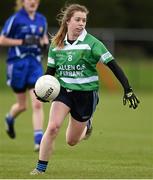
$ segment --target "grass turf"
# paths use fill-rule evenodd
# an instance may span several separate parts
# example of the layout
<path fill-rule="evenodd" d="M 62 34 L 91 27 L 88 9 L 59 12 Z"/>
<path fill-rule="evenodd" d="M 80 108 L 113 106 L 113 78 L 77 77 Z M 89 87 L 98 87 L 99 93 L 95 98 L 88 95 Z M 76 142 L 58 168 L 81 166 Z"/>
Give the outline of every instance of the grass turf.
<path fill-rule="evenodd" d="M 132 178 L 139 179 L 153 178 L 152 163 L 153 165 L 153 151 L 152 147 L 153 143 L 153 134 L 152 127 L 153 114 L 152 110 L 153 102 L 153 93 L 145 93 L 141 92 L 137 93 L 140 98 L 141 103 L 139 108 L 135 110 L 132 110 L 122 105 L 122 94 L 113 94 L 109 92 L 100 94 L 100 102 L 94 115 L 93 129 L 93 133 L 90 139 L 81 143 L 74 147 L 69 147 L 65 142 L 65 131 L 67 124 L 67 119 L 64 123 L 60 133 L 56 141 L 55 151 L 52 158 L 49 163 L 46 175 L 34 177 L 29 175 L 29 172 L 34 168 L 38 158 L 38 153 L 33 152 L 33 133 L 31 119 L 31 107 L 17 118 L 15 126 L 16 128 L 17 138 L 13 140 L 8 137 L 5 132 L 4 117 L 10 106 L 15 100 L 15 98 L 10 90 L 6 88 L 6 91 L 0 93 L 0 173 L 0 179 L 33 179 L 31 178 L 53 179 L 61 178 L 68 179 L 78 179 L 95 178 L 107 179 L 111 178 L 130 179 Z M 49 108 L 50 104 L 44 104 L 45 116 L 45 128 L 47 123 Z"/>

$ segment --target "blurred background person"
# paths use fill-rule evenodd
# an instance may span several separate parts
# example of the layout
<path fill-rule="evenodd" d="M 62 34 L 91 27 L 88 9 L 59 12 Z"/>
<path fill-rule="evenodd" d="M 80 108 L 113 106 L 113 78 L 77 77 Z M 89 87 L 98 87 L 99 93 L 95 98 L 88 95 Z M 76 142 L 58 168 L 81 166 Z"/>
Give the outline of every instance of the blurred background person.
<path fill-rule="evenodd" d="M 18 116 L 21 113 L 27 109 L 27 96 L 26 92 L 28 91 L 31 99 L 32 109 L 33 111 L 32 116 L 34 135 L 34 150 L 37 151 L 39 150 L 39 146 L 43 135 L 43 121 L 44 117 L 42 103 L 36 99 L 33 90 L 36 81 L 43 73 L 43 68 L 41 63 L 42 57 L 42 50 L 47 47 L 48 43 L 49 43 L 47 33 L 47 22 L 45 17 L 41 14 L 37 12 L 38 7 L 40 2 L 39 0 L 16 0 L 16 10 L 17 12 L 7 19 L 0 35 L 0 45 L 9 47 L 8 53 L 7 64 L 7 83 L 12 89 L 16 96 L 16 102 L 12 105 L 5 118 L 6 127 L 7 127 L 6 131 L 9 137 L 13 139 L 16 137 L 14 126 L 15 120 Z"/>

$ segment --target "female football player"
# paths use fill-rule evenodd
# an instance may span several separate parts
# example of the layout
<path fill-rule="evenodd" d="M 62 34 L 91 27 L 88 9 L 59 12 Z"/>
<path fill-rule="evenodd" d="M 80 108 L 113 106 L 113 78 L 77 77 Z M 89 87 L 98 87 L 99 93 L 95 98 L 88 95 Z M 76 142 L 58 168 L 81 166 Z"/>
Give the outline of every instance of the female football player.
<path fill-rule="evenodd" d="M 98 77 L 96 69 L 96 65 L 99 61 L 103 63 L 109 67 L 113 72 L 123 87 L 124 91 L 124 103 L 129 102 L 130 107 L 135 109 L 138 105 L 139 101 L 136 97 L 126 77 L 121 69 L 117 64 L 110 52 L 106 48 L 100 41 L 88 33 L 85 29 L 87 18 L 88 11 L 86 7 L 78 4 L 72 4 L 65 9 L 65 11 L 62 11 L 60 15 L 60 28 L 55 36 L 53 37 L 49 52 L 48 61 L 48 65 L 46 74 L 56 75 L 61 85 L 61 90 L 59 94 L 52 103 L 50 111 L 48 126 L 45 132 L 41 142 L 39 154 L 39 160 L 37 164 L 35 169 L 31 173 L 31 175 L 41 174 L 45 172 L 46 170 L 49 159 L 53 152 L 54 143 L 57 136 L 64 120 L 69 113 L 69 123 L 66 132 L 66 141 L 70 146 L 74 146 L 82 140 L 87 138 L 91 134 L 92 126 L 91 121 L 93 118 L 93 114 L 95 110 L 98 103 Z"/>
<path fill-rule="evenodd" d="M 9 46 L 8 56 L 7 63 L 7 83 L 13 90 L 16 96 L 16 103 L 13 104 L 10 109 L 6 116 L 5 120 L 7 127 L 7 133 L 10 138 L 15 139 L 16 135 L 14 127 L 15 120 L 18 116 L 20 114 L 27 109 L 27 96 L 26 91 L 28 90 L 29 94 L 30 94 L 33 112 L 32 116 L 34 133 L 34 147 L 37 152 L 43 135 L 43 110 L 42 103 L 35 98 L 33 91 L 36 80 L 43 74 L 42 63 L 41 65 L 42 53 L 42 49 L 48 45 L 47 26 L 46 18 L 40 13 L 36 12 L 39 5 L 39 0 L 16 0 L 17 6 L 16 5 L 17 12 L 10 17 L 6 22 L 2 30 L 0 37 L 0 45 L 5 46 Z"/>

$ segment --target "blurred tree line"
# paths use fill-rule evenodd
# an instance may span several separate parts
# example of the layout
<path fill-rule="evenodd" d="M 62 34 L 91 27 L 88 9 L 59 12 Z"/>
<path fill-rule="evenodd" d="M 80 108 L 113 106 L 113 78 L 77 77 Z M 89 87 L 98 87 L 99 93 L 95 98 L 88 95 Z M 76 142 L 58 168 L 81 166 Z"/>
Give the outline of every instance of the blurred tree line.
<path fill-rule="evenodd" d="M 153 29 L 153 23 L 152 19 L 153 15 L 153 0 L 40 0 L 41 3 L 39 7 L 39 11 L 46 16 L 48 23 L 48 27 L 58 27 L 58 23 L 56 19 L 57 15 L 60 11 L 66 4 L 77 3 L 84 5 L 89 9 L 89 13 L 87 27 L 96 28 L 119 28 L 144 29 Z M 153 56 L 153 40 L 147 41 L 125 41 L 117 40 L 115 44 L 116 49 L 118 49 L 123 53 L 123 46 L 129 55 L 131 51 L 131 46 L 134 46 L 133 51 L 137 54 L 145 54 Z M 1 0 L 0 23 L 0 29 L 4 24 L 4 23 L 8 17 L 14 13 L 15 4 L 16 0 Z M 119 43 L 119 48 L 117 47 Z M 129 51 L 126 50 L 129 48 Z M 138 53 L 135 52 L 138 51 Z"/>
<path fill-rule="evenodd" d="M 41 4 L 39 8 L 39 11 L 45 15 L 48 21 L 49 26 L 56 26 L 58 25 L 56 19 L 56 17 L 62 7 L 67 3 L 67 4 L 74 3 L 79 3 L 86 6 L 89 10 L 90 11 L 88 19 L 88 27 L 97 27 L 110 28 L 108 27 L 115 28 L 153 28 L 153 23 L 152 19 L 153 15 L 152 9 L 153 11 L 153 1 L 151 0 L 66 0 L 41 0 Z M 1 1 L 0 20 L 0 26 L 2 26 L 7 18 L 14 12 L 15 0 L 4 0 L 6 1 Z"/>

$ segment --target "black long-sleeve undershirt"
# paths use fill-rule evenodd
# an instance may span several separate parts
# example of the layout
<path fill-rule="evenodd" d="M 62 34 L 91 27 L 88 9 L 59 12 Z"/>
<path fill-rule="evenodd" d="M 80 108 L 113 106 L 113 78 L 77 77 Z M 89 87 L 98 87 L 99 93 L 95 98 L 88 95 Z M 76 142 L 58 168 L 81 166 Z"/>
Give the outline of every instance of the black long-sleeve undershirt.
<path fill-rule="evenodd" d="M 107 65 L 111 70 L 119 81 L 123 87 L 125 92 L 125 93 L 129 92 L 131 87 L 130 86 L 128 80 L 126 76 L 122 70 L 116 62 L 117 61 L 113 60 L 109 62 L 108 61 Z"/>
<path fill-rule="evenodd" d="M 54 68 L 47 66 L 47 71 L 46 69 L 45 75 L 50 75 L 54 76 L 56 71 L 56 68 Z"/>

